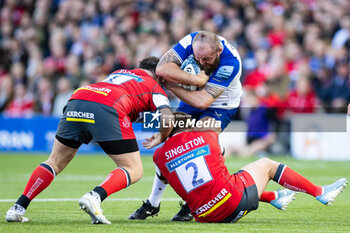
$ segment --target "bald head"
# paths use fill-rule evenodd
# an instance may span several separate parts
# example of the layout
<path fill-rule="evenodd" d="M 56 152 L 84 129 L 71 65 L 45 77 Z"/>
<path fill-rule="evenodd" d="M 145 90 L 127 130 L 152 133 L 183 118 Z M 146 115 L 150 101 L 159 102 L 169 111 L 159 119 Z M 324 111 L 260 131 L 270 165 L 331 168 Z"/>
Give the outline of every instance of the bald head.
<path fill-rule="evenodd" d="M 193 41 L 193 45 L 200 45 L 204 46 L 205 45 L 209 45 L 212 50 L 217 51 L 221 48 L 221 43 L 217 35 L 211 32 L 205 31 L 200 31 L 202 32 L 198 32 L 198 34 L 194 37 Z"/>
<path fill-rule="evenodd" d="M 220 55 L 223 50 L 223 47 L 218 37 L 218 36 L 213 33 L 205 31 L 201 31 L 203 32 L 200 32 L 194 37 L 193 42 L 193 50 L 194 56 L 196 60 L 199 64 L 201 70 L 205 70 L 205 73 L 208 75 L 214 71 L 218 66 L 220 62 Z"/>

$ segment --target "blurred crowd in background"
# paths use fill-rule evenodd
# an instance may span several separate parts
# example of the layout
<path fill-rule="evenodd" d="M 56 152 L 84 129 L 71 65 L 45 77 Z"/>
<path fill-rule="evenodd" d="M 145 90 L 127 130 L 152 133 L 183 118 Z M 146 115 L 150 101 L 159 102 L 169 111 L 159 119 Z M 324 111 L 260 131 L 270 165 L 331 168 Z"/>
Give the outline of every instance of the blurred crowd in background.
<path fill-rule="evenodd" d="M 261 103 L 269 107 L 285 106 L 296 112 L 313 112 L 323 107 L 334 107 L 328 111 L 335 111 L 340 107 L 345 107 L 350 98 L 349 64 L 350 28 L 350 0 L 286 0 L 282 1 L 262 0 L 94 0 L 0 0 L 0 23 L 1 27 L 0 40 L 0 111 L 10 116 L 26 116 L 34 114 L 60 115 L 64 104 L 74 89 L 82 85 L 99 81 L 116 69 L 137 67 L 139 60 L 148 55 L 160 57 L 179 40 L 188 33 L 200 30 L 209 30 L 224 37 L 238 48 L 243 62 L 243 73 L 241 79 L 246 91 L 256 95 Z M 249 106 L 248 102 L 243 97 L 242 106 Z"/>
<path fill-rule="evenodd" d="M 283 107 L 288 111 L 276 111 L 274 118 L 287 119 L 290 112 L 310 113 L 319 111 L 330 112 L 345 111 L 347 104 L 350 100 L 350 0 L 147 0 L 0 0 L 0 112 L 9 117 L 30 116 L 36 114 L 61 116 L 63 107 L 74 89 L 82 85 L 103 80 L 108 74 L 117 69 L 137 67 L 140 60 L 146 56 L 155 56 L 160 57 L 177 42 L 188 33 L 200 30 L 207 30 L 222 36 L 234 45 L 238 50 L 243 62 L 243 71 L 241 79 L 245 90 L 242 99 L 241 107 L 264 108 Z M 241 113 L 238 118 L 248 118 L 247 122 L 257 122 L 247 114 Z M 169 93 L 172 103 L 176 104 L 177 99 Z"/>

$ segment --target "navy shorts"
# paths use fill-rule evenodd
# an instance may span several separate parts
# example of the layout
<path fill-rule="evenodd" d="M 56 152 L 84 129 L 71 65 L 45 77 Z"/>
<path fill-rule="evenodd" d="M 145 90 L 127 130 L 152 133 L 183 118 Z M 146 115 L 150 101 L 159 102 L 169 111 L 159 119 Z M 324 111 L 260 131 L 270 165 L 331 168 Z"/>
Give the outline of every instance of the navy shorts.
<path fill-rule="evenodd" d="M 221 121 L 221 130 L 223 131 L 227 126 L 230 122 L 232 120 L 233 120 L 238 108 L 231 109 L 213 108 L 208 108 L 204 110 L 201 110 L 193 107 L 183 102 L 180 102 L 180 104 L 176 111 L 183 112 L 189 114 L 195 119 L 199 120 L 205 117 L 211 117 L 218 121 Z"/>
<path fill-rule="evenodd" d="M 130 121 L 124 124 L 125 118 L 124 114 L 119 114 L 116 109 L 113 108 L 106 105 L 94 102 L 82 100 L 70 100 L 65 107 L 63 116 L 61 118 L 56 134 L 56 138 L 65 145 L 74 148 L 78 148 L 83 143 L 87 144 L 92 140 L 98 143 L 107 154 L 118 154 L 138 151 L 137 143 L 132 128 Z M 122 115 L 122 125 L 121 122 L 120 115 Z"/>

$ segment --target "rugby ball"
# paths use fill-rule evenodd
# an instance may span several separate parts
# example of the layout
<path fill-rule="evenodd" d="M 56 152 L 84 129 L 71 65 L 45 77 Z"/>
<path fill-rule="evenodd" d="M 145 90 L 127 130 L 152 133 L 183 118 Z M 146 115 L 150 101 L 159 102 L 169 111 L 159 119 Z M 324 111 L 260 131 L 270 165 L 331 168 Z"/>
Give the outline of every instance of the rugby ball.
<path fill-rule="evenodd" d="M 199 73 L 200 71 L 200 69 L 195 60 L 193 56 L 194 55 L 190 55 L 183 63 L 180 68 L 184 71 L 188 73 L 194 74 L 195 75 Z M 180 86 L 187 90 L 192 91 L 197 90 L 198 88 L 197 86 L 185 84 L 179 84 L 179 86 Z"/>

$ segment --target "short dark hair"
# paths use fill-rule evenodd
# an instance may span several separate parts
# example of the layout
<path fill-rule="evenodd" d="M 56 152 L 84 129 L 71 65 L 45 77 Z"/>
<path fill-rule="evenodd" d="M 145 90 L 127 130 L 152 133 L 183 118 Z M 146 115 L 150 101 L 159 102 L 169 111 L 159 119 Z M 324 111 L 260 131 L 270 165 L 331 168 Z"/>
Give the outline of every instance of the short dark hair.
<path fill-rule="evenodd" d="M 156 57 L 152 56 L 144 58 L 140 61 L 139 68 L 143 69 L 148 70 L 155 74 L 156 73 L 155 71 L 158 63 L 160 59 Z"/>

